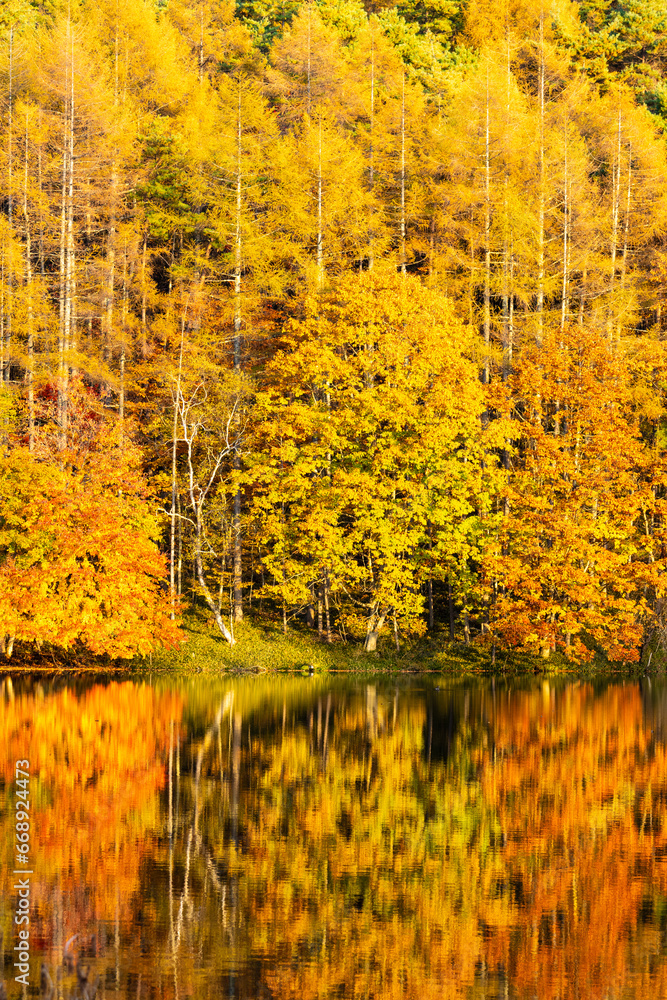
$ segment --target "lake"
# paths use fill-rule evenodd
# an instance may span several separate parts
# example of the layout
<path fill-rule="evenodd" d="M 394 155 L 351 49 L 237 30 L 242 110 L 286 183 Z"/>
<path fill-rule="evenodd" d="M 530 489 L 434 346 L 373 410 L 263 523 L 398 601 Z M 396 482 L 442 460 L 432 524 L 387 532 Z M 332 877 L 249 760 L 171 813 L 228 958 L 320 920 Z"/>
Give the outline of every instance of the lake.
<path fill-rule="evenodd" d="M 106 680 L 15 678 L 0 694 L 3 891 L 2 946 L 7 997 L 39 995 L 57 997 L 142 998 L 276 998 L 512 998 L 545 1000 L 667 997 L 667 686 L 657 682 L 450 681 L 430 678 L 198 677 L 188 679 Z M 28 791 L 30 822 L 26 864 L 17 859 L 16 820 L 19 790 Z M 14 919 L 29 907 L 28 990 L 15 981 L 15 951 L 26 947 Z M 15 761 L 28 761 L 29 780 L 16 784 Z M 24 904 L 16 884 L 30 883 Z"/>

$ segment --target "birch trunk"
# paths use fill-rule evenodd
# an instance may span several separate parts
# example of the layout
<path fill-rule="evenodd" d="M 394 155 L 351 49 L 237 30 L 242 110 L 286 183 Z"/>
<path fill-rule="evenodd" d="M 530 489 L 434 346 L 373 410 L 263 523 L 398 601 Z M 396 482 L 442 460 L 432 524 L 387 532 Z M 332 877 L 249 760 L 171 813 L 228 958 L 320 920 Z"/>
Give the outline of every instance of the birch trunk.
<path fill-rule="evenodd" d="M 580 296 L 579 307 L 578 324 L 580 328 L 583 328 L 584 318 L 585 302 L 587 290 L 588 273 L 586 268 L 584 265 L 582 276 L 581 292 Z"/>
<path fill-rule="evenodd" d="M 68 385 L 70 370 L 70 355 L 76 348 L 76 282 L 74 232 L 74 177 L 75 163 L 74 140 L 75 107 L 74 94 L 74 31 L 70 27 L 70 106 L 68 199 L 67 224 L 67 293 L 68 319 L 66 327 L 66 346 L 67 356 L 65 360 L 65 424 L 67 428 L 68 393 Z"/>
<path fill-rule="evenodd" d="M 228 629 L 222 617 L 219 606 L 214 599 L 205 577 L 203 561 L 204 545 L 214 555 L 205 537 L 204 509 L 208 497 L 218 478 L 223 461 L 235 450 L 240 434 L 237 417 L 237 402 L 234 406 L 226 422 L 223 440 L 217 453 L 208 452 L 209 463 L 201 479 L 195 474 L 195 462 L 194 455 L 197 448 L 197 436 L 203 425 L 196 413 L 196 402 L 201 385 L 194 390 L 189 400 L 184 399 L 182 392 L 177 391 L 176 408 L 179 419 L 179 437 L 185 448 L 189 504 L 194 518 L 193 550 L 194 575 L 206 602 L 222 635 L 231 646 L 235 643 L 233 632 Z M 230 427 L 237 427 L 236 437 L 230 440 Z"/>
<path fill-rule="evenodd" d="M 117 178 L 116 164 L 114 160 L 111 171 L 111 207 L 107 251 L 107 270 L 105 304 L 104 327 L 105 344 L 104 345 L 105 359 L 109 362 L 113 349 L 114 296 L 115 290 L 116 238 L 116 229 L 117 225 L 116 214 Z"/>
<path fill-rule="evenodd" d="M 234 370 L 239 375 L 241 371 L 241 335 L 242 313 L 241 285 L 242 263 L 242 242 L 241 221 L 242 199 L 242 130 L 241 107 L 241 89 L 239 81 L 237 131 L 237 167 L 235 221 L 235 259 L 234 282 Z M 233 569 L 233 605 L 232 618 L 235 623 L 240 622 L 243 617 L 242 592 L 242 545 L 241 522 L 241 492 L 238 488 L 234 497 L 232 519 Z M 240 471 L 241 459 L 237 448 L 233 461 L 234 470 Z"/>
<path fill-rule="evenodd" d="M 625 287 L 628 251 L 630 218 L 631 212 L 632 182 L 632 149 L 630 145 L 628 152 L 628 164 L 624 229 L 623 249 L 621 261 L 620 283 L 621 303 Z M 617 339 L 620 339 L 622 322 L 621 321 L 621 315 L 619 310 L 617 321 Z"/>
<path fill-rule="evenodd" d="M 121 317 L 121 340 L 119 370 L 120 383 L 119 388 L 119 412 L 120 432 L 122 437 L 124 419 L 125 415 L 125 379 L 126 345 L 125 341 L 127 329 L 128 303 L 127 270 L 127 242 L 125 240 L 123 256 L 123 293 Z"/>
<path fill-rule="evenodd" d="M 402 79 L 401 112 L 401 173 L 400 196 L 400 229 L 401 251 L 401 272 L 404 276 L 406 272 L 406 230 L 405 207 L 405 181 L 406 177 L 405 154 L 405 73 L 403 70 Z"/>
<path fill-rule="evenodd" d="M 545 98 L 544 94 L 545 86 L 544 41 L 544 9 L 540 14 L 540 60 L 538 85 L 539 91 L 539 166 L 538 217 L 538 263 L 537 310 L 537 344 L 541 345 L 543 338 L 544 287 L 545 273 L 545 165 L 544 146 Z"/>
<path fill-rule="evenodd" d="M 147 291 L 146 268 L 147 246 L 147 235 L 145 231 L 143 242 L 141 270 L 141 343 L 142 357 L 145 359 L 148 353 L 147 336 Z"/>
<path fill-rule="evenodd" d="M 371 81 L 369 137 L 370 139 L 369 152 L 369 189 L 372 195 L 374 188 L 374 148 L 375 88 L 375 69 L 373 25 L 371 21 L 370 30 L 371 34 L 370 38 L 371 44 Z M 374 243 L 373 220 L 373 210 L 372 203 L 370 208 L 369 229 L 369 250 L 368 269 L 372 271 L 374 262 Z"/>
<path fill-rule="evenodd" d="M 28 117 L 26 113 L 23 206 L 23 210 L 25 230 L 26 251 L 27 333 L 27 366 L 28 426 L 29 450 L 32 454 L 35 444 L 34 372 L 34 323 L 33 290 L 31 234 L 28 210 Z"/>
<path fill-rule="evenodd" d="M 563 267 L 561 313 L 561 333 L 564 329 L 568 312 L 568 284 L 569 280 L 568 269 L 569 243 L 570 234 L 569 229 L 570 204 L 569 191 L 568 141 L 567 132 L 567 123 L 566 121 L 564 140 L 564 167 L 563 204 Z"/>
<path fill-rule="evenodd" d="M 487 64 L 486 83 L 486 111 L 485 134 L 485 177 L 484 200 L 485 265 L 484 280 L 483 331 L 485 350 L 483 377 L 484 383 L 488 384 L 490 372 L 489 363 L 490 329 L 490 282 L 491 260 L 490 234 L 491 220 L 490 191 L 490 120 L 489 87 L 489 70 Z"/>
<path fill-rule="evenodd" d="M 510 144 L 511 81 L 511 60 L 509 19 L 506 23 L 506 109 L 505 138 L 506 146 L 504 188 L 503 251 L 503 278 L 502 299 L 503 321 L 503 380 L 507 379 L 509 371 L 510 318 L 509 314 L 510 310 L 509 302 L 510 298 L 510 253 L 511 231 L 509 204 L 509 176 L 510 168 L 508 151 Z"/>
<path fill-rule="evenodd" d="M 12 24 L 9 33 L 8 126 L 7 178 L 8 188 L 8 229 L 11 239 L 11 233 L 13 221 L 13 68 L 14 46 L 14 30 Z M 5 326 L 4 365 L 0 373 L 6 381 L 10 381 L 11 367 L 12 313 L 13 285 L 13 273 L 10 255 L 7 270 L 7 306 Z"/>
<path fill-rule="evenodd" d="M 612 215 L 611 255 L 610 268 L 609 301 L 607 327 L 608 337 L 611 343 L 613 337 L 613 319 L 616 263 L 618 240 L 618 230 L 620 199 L 621 142 L 622 132 L 622 116 L 619 108 L 618 121 L 617 148 L 613 170 Z"/>
<path fill-rule="evenodd" d="M 179 423 L 179 409 L 181 401 L 181 385 L 185 319 L 184 313 L 181 319 L 181 335 L 176 390 L 174 402 L 174 414 L 172 432 L 172 457 L 171 486 L 172 500 L 170 516 L 170 580 L 171 620 L 175 620 L 176 594 L 175 567 L 176 543 L 177 493 L 177 446 Z"/>
<path fill-rule="evenodd" d="M 308 4 L 308 12 L 307 45 L 307 111 L 309 118 L 311 114 L 311 28 L 312 6 L 310 2 Z"/>
<path fill-rule="evenodd" d="M 318 146 L 318 172 L 317 195 L 317 284 L 318 290 L 322 288 L 324 276 L 323 261 L 323 232 L 322 209 L 322 124 L 320 119 L 319 123 Z"/>
<path fill-rule="evenodd" d="M 199 84 L 201 85 L 203 82 L 204 54 L 204 10 L 203 3 L 200 3 L 200 30 L 199 53 L 198 52 L 199 60 Z"/>
<path fill-rule="evenodd" d="M 69 85 L 66 99 L 64 119 L 61 206 L 60 260 L 59 329 L 58 350 L 59 357 L 58 372 L 58 446 L 61 451 L 65 448 L 67 439 L 68 409 L 69 354 L 72 319 L 73 275 L 74 260 L 73 233 L 73 208 L 74 94 L 73 37 L 71 22 L 68 15 L 67 30 L 67 80 Z"/>

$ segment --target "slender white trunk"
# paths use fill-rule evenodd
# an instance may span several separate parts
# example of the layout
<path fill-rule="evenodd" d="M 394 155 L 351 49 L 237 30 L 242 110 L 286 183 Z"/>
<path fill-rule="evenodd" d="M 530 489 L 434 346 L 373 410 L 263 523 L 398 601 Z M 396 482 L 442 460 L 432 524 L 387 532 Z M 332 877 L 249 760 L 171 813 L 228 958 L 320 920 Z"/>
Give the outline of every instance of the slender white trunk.
<path fill-rule="evenodd" d="M 486 81 L 486 110 L 485 133 L 485 178 L 484 201 L 485 262 L 484 281 L 483 332 L 485 349 L 483 381 L 488 384 L 490 375 L 489 358 L 490 332 L 490 282 L 491 260 L 490 234 L 491 220 L 490 189 L 490 107 L 489 84 L 489 70 L 487 62 Z"/>
<path fill-rule="evenodd" d="M 6 301 L 5 294 L 6 283 L 5 281 L 6 269 L 5 265 L 6 253 L 6 246 L 4 242 L 0 248 L 1 259 L 0 260 L 0 382 L 4 377 L 5 355 L 4 351 L 5 347 L 5 305 Z"/>
<path fill-rule="evenodd" d="M 10 240 L 13 220 L 13 68 L 14 46 L 14 28 L 11 24 L 9 34 L 9 60 L 8 99 L 8 162 L 7 171 L 8 193 L 8 228 Z M 4 375 L 5 380 L 9 382 L 11 371 L 12 310 L 13 288 L 13 271 L 10 253 L 8 262 L 7 275 L 7 305 L 5 333 L 4 369 L 0 369 L 0 379 Z"/>
<path fill-rule="evenodd" d="M 69 354 L 72 319 L 73 270 L 73 162 L 74 96 L 73 35 L 71 18 L 68 12 L 67 31 L 66 76 L 67 84 L 64 115 L 61 207 L 60 256 L 59 336 L 58 347 L 59 358 L 58 371 L 58 446 L 61 451 L 65 448 L 67 439 L 68 409 Z"/>
<path fill-rule="evenodd" d="M 12 146 L 13 142 L 13 48 L 14 28 L 11 24 L 9 34 L 9 55 L 8 78 L 8 162 L 7 169 L 8 191 L 8 220 L 11 228 L 13 214 L 13 150 Z"/>
<path fill-rule="evenodd" d="M 582 276 L 581 291 L 579 305 L 578 324 L 580 328 L 583 328 L 584 322 L 585 301 L 587 292 L 587 276 L 588 274 L 587 269 L 584 265 Z"/>
<path fill-rule="evenodd" d="M 122 440 L 124 417 L 125 419 L 125 396 L 126 392 L 125 381 L 126 345 L 128 305 L 127 258 L 127 241 L 125 241 L 123 259 L 123 295 L 121 317 L 121 337 L 119 373 L 120 377 L 119 398 L 119 417 L 121 438 Z"/>
<path fill-rule="evenodd" d="M 402 78 L 401 113 L 401 175 L 400 198 L 400 213 L 401 263 L 401 271 L 404 276 L 406 272 L 406 229 L 405 206 L 405 188 L 406 174 L 405 151 L 405 71 L 403 71 Z"/>
<path fill-rule="evenodd" d="M 67 233 L 67 291 L 66 302 L 68 306 L 68 319 L 66 325 L 66 348 L 67 356 L 65 360 L 65 408 L 64 412 L 65 428 L 67 424 L 68 388 L 70 357 L 70 353 L 76 349 L 76 286 L 74 232 L 74 176 L 75 164 L 74 141 L 74 114 L 75 110 L 74 95 L 74 33 L 71 29 L 70 42 L 70 115 L 68 164 L 69 168 L 68 189 Z"/>
<path fill-rule="evenodd" d="M 507 357 L 508 359 L 508 368 L 511 368 L 515 335 L 514 334 L 514 274 L 515 260 L 513 246 L 513 238 L 510 249 L 510 262 L 509 283 L 510 287 L 509 306 L 508 339 Z"/>
<path fill-rule="evenodd" d="M 473 327 L 475 316 L 475 298 L 476 276 L 477 271 L 475 253 L 475 228 L 472 208 L 470 211 L 469 232 L 469 248 L 470 254 L 469 277 L 468 288 L 469 326 Z"/>
<path fill-rule="evenodd" d="M 507 21 L 506 28 L 506 94 L 505 155 L 503 241 L 503 282 L 502 297 L 503 319 L 503 378 L 506 379 L 509 371 L 510 333 L 509 301 L 510 297 L 510 256 L 511 228 L 509 198 L 509 177 L 510 173 L 509 152 L 511 147 L 510 124 L 511 100 L 511 61 L 509 21 Z"/>
<path fill-rule="evenodd" d="M 37 164 L 38 182 L 39 204 L 39 266 L 42 277 L 45 277 L 45 260 L 44 237 L 44 225 L 42 211 L 42 141 L 40 137 L 37 148 Z M 41 108 L 39 114 L 39 129 L 41 137 Z"/>
<path fill-rule="evenodd" d="M 608 321 L 607 326 L 608 337 L 611 343 L 613 337 L 613 319 L 616 263 L 618 240 L 618 230 L 620 199 L 620 189 L 622 121 L 622 114 L 619 108 L 618 119 L 617 146 L 613 168 L 612 211 L 612 226 L 610 272 Z"/>
<path fill-rule="evenodd" d="M 104 325 L 105 339 L 104 348 L 107 362 L 110 360 L 113 350 L 114 299 L 115 287 L 116 239 L 116 198 L 118 182 L 115 157 L 111 169 L 111 206 L 107 250 L 107 270 Z"/>
<path fill-rule="evenodd" d="M 568 273 L 569 241 L 570 236 L 569 229 L 570 203 L 569 192 L 568 145 L 567 124 L 566 120 L 564 136 L 564 173 L 563 196 L 563 265 L 562 288 L 561 317 L 561 331 L 563 331 L 566 322 L 568 311 L 568 285 L 569 277 Z"/>
<path fill-rule="evenodd" d="M 544 33 L 544 9 L 540 14 L 540 61 L 538 82 L 539 94 L 539 159 L 538 222 L 538 276 L 537 299 L 537 338 L 538 346 L 542 342 L 543 334 L 544 289 L 545 271 L 545 158 L 544 153 L 545 97 Z"/>
<path fill-rule="evenodd" d="M 236 191 L 235 237 L 234 307 L 234 370 L 239 375 L 241 371 L 241 335 L 242 313 L 241 286 L 242 264 L 242 231 L 241 227 L 242 211 L 242 121 L 241 86 L 239 81 L 237 129 L 237 168 Z M 242 544 L 241 521 L 241 492 L 239 488 L 234 495 L 232 520 L 233 558 L 233 603 L 232 618 L 233 622 L 240 622 L 243 617 L 242 592 Z M 241 466 L 240 455 L 237 450 L 233 460 L 234 469 L 238 471 Z"/>
<path fill-rule="evenodd" d="M 174 401 L 174 413 L 172 433 L 172 500 L 170 518 L 170 577 L 171 619 L 175 620 L 176 594 L 175 567 L 176 522 L 177 514 L 177 445 L 179 426 L 179 410 L 181 403 L 181 390 L 182 368 L 185 325 L 185 309 L 181 318 L 181 334 L 176 389 Z"/>
<path fill-rule="evenodd" d="M 324 276 L 323 259 L 323 231 L 322 208 L 322 125 L 320 116 L 319 126 L 318 143 L 318 172 L 317 195 L 317 282 L 318 290 L 322 288 Z"/>
<path fill-rule="evenodd" d="M 371 21 L 370 30 L 371 54 L 371 76 L 370 107 L 369 137 L 370 141 L 369 150 L 369 188 L 372 197 L 374 186 L 374 129 L 375 107 L 375 73 L 373 25 Z M 374 262 L 374 243 L 373 220 L 373 209 L 371 203 L 369 225 L 369 254 L 368 269 L 372 270 Z"/>
<path fill-rule="evenodd" d="M 28 116 L 26 112 L 25 145 L 24 172 L 23 208 L 25 228 L 26 252 L 27 331 L 27 378 L 28 412 L 28 429 L 29 451 L 34 452 L 35 438 L 34 378 L 34 321 L 31 235 L 28 211 L 28 168 L 29 164 L 28 149 Z"/>
<path fill-rule="evenodd" d="M 310 118 L 311 112 L 311 27 L 312 5 L 309 1 L 308 6 L 307 39 L 307 112 Z"/>
<path fill-rule="evenodd" d="M 203 82 L 204 56 L 204 6 L 202 2 L 200 5 L 200 30 L 199 53 L 199 80 L 200 86 Z"/>
<path fill-rule="evenodd" d="M 620 285 L 621 297 L 621 309 L 625 285 L 628 255 L 629 233 L 631 210 L 632 186 L 632 149 L 630 145 L 628 152 L 628 163 L 624 230 L 623 249 L 621 261 Z M 622 322 L 620 310 L 617 321 L 617 336 L 620 340 Z"/>
<path fill-rule="evenodd" d="M 141 343 L 142 357 L 146 358 L 148 352 L 147 337 L 147 288 L 146 271 L 147 249 L 147 234 L 144 232 L 141 269 L 141 290 L 142 294 L 141 309 Z"/>

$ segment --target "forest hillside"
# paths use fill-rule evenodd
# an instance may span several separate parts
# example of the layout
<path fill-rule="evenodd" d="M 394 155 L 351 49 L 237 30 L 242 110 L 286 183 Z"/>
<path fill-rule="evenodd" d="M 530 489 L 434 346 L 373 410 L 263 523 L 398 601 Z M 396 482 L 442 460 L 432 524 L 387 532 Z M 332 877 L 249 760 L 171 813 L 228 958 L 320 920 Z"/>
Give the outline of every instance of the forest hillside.
<path fill-rule="evenodd" d="M 397 643 L 425 633 L 548 657 L 557 649 L 576 664 L 598 653 L 626 664 L 654 654 L 663 641 L 667 482 L 665 401 L 667 370 L 662 302 L 667 284 L 667 7 L 658 0 L 237 0 L 3 0 L 0 23 L 0 652 L 47 647 L 124 656 L 179 642 L 179 617 L 190 601 L 202 601 L 228 643 L 243 616 L 262 613 L 289 630 L 298 621 L 329 642 Z"/>

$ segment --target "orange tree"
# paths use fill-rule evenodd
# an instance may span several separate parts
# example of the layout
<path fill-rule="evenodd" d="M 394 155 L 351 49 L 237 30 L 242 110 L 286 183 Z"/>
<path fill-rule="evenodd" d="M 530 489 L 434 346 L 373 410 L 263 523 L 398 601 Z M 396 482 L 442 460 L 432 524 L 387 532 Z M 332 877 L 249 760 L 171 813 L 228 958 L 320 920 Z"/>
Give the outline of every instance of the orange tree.
<path fill-rule="evenodd" d="M 660 520 L 659 497 L 664 475 L 661 462 L 642 441 L 628 364 L 598 334 L 573 327 L 547 335 L 541 347 L 527 346 L 506 381 L 491 389 L 498 411 L 508 418 L 507 433 L 514 446 L 508 450 L 507 475 L 498 505 L 502 515 L 494 542 L 486 549 L 482 572 L 490 597 L 490 634 L 501 644 L 548 656 L 558 646 L 575 660 L 588 660 L 596 647 L 613 660 L 637 661 L 645 623 L 651 612 L 648 599 L 660 594 L 658 546 L 655 535 L 644 530 L 645 523 Z"/>
<path fill-rule="evenodd" d="M 73 387 L 66 448 L 54 451 L 54 426 L 50 419 L 52 403 L 47 390 L 41 401 L 41 418 L 34 452 L 21 445 L 20 436 L 0 457 L 0 645 L 6 657 L 12 654 L 15 641 L 64 649 L 83 647 L 96 654 L 124 657 L 151 650 L 157 643 L 176 644 L 181 633 L 170 617 L 166 595 L 161 586 L 165 571 L 164 560 L 157 547 L 158 526 L 141 472 L 139 452 L 118 429 L 109 427 L 94 396 L 81 387 Z"/>

